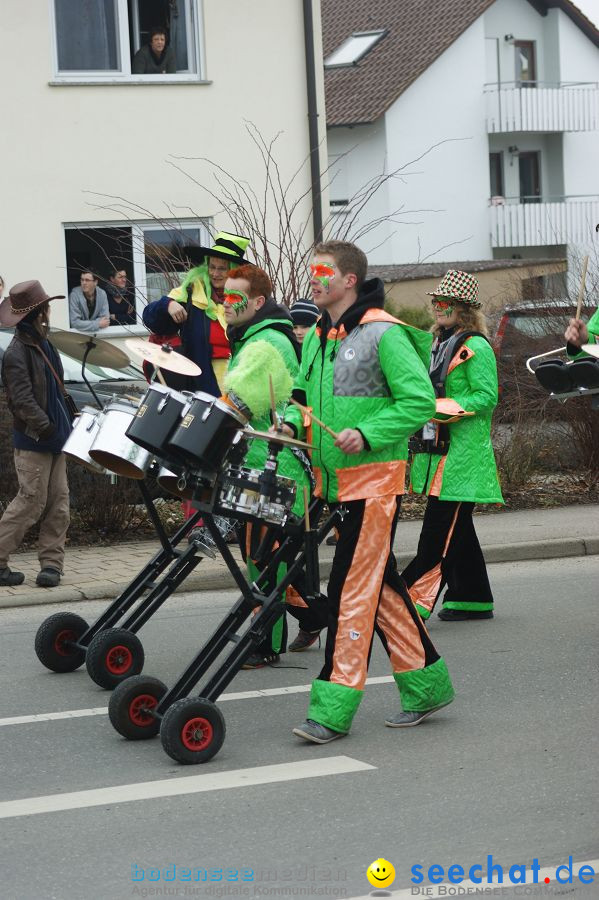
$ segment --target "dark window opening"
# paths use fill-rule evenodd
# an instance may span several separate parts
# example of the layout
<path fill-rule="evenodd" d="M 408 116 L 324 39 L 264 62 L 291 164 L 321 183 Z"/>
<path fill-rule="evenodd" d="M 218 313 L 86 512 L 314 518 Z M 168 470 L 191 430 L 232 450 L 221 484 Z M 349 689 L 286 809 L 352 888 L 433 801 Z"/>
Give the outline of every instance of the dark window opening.
<path fill-rule="evenodd" d="M 490 172 L 491 197 L 504 196 L 503 160 L 503 152 L 493 152 L 489 154 Z"/>
<path fill-rule="evenodd" d="M 535 42 L 531 41 L 515 41 L 514 45 L 516 57 L 516 81 L 520 87 L 536 87 L 537 76 L 536 71 Z"/>

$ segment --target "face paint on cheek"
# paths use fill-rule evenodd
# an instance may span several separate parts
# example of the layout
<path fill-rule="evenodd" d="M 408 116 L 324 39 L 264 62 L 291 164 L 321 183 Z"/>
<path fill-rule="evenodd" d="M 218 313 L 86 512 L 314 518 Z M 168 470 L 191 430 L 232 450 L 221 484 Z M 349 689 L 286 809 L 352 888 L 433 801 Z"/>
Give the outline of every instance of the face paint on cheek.
<path fill-rule="evenodd" d="M 330 266 L 326 264 L 316 264 L 310 266 L 310 270 L 312 279 L 318 281 L 327 293 L 329 290 L 331 281 L 335 276 L 335 270 Z"/>
<path fill-rule="evenodd" d="M 432 302 L 433 308 L 436 312 L 442 312 L 445 317 L 450 317 L 453 312 L 455 307 L 451 302 L 447 301 L 436 300 Z"/>
<path fill-rule="evenodd" d="M 248 308 L 249 298 L 241 291 L 230 290 L 224 294 L 224 303 L 233 310 L 237 316 Z"/>

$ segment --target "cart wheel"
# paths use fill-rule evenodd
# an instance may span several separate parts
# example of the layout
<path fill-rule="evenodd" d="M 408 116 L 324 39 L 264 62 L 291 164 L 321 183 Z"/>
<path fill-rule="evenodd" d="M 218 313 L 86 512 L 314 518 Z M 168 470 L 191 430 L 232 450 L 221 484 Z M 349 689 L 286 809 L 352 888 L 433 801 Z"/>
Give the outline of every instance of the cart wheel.
<path fill-rule="evenodd" d="M 164 750 L 173 759 L 184 764 L 204 763 L 211 759 L 220 749 L 224 741 L 226 730 L 224 718 L 219 708 L 213 703 L 202 698 L 185 698 L 174 703 L 166 712 L 162 720 L 160 735 Z"/>
<path fill-rule="evenodd" d="M 76 670 L 83 664 L 86 655 L 85 650 L 72 646 L 88 629 L 88 624 L 85 620 L 76 614 L 61 612 L 48 617 L 40 626 L 36 634 L 34 647 L 37 657 L 44 666 L 53 671 L 62 673 Z"/>
<path fill-rule="evenodd" d="M 141 672 L 144 664 L 144 650 L 139 638 L 133 633 L 121 628 L 111 628 L 98 632 L 91 641 L 87 652 L 86 663 L 88 674 L 95 683 L 106 689 L 113 689 L 124 680 Z"/>
<path fill-rule="evenodd" d="M 157 735 L 160 729 L 160 721 L 152 713 L 167 690 L 166 685 L 158 679 L 143 675 L 136 675 L 119 684 L 110 697 L 108 710 L 111 723 L 117 732 L 129 740 L 143 740 L 151 738 Z"/>

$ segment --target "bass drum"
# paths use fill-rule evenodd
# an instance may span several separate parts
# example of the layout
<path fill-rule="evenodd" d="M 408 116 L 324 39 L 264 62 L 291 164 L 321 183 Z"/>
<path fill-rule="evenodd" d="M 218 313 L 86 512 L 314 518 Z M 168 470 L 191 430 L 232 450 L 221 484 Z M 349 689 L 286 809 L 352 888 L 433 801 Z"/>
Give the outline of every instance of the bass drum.
<path fill-rule="evenodd" d="M 126 433 L 135 415 L 137 405 L 122 399 L 109 402 L 99 416 L 99 431 L 88 454 L 94 461 L 110 471 L 122 476 L 138 480 L 143 479 L 152 461 L 152 454 L 129 439 Z"/>
<path fill-rule="evenodd" d="M 88 470 L 96 474 L 107 474 L 105 468 L 90 457 L 89 452 L 98 434 L 101 411 L 85 406 L 76 420 L 72 431 L 63 448 L 64 455 L 72 461 L 84 466 Z"/>

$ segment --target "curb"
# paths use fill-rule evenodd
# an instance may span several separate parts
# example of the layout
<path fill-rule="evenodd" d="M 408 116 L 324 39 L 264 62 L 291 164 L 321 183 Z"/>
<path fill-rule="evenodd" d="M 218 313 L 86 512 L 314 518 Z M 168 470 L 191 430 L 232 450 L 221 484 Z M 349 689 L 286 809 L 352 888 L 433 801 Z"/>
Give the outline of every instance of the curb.
<path fill-rule="evenodd" d="M 508 544 L 489 545 L 482 549 L 487 563 L 499 563 L 599 555 L 599 537 L 584 538 L 564 538 Z M 17 608 L 44 604 L 63 604 L 83 601 L 102 600 L 110 601 L 124 591 L 129 582 L 120 583 L 99 581 L 95 586 L 83 590 L 74 586 L 55 589 L 37 589 L 30 593 L 6 597 L 7 603 L 0 599 L 0 609 Z M 204 570 L 204 574 L 193 572 L 175 593 L 206 592 L 235 588 L 235 582 L 228 570 Z M 332 556 L 328 555 L 320 560 L 321 579 L 327 578 L 331 571 Z M 416 549 L 410 549 L 401 555 L 401 567 L 405 567 L 415 557 Z"/>

